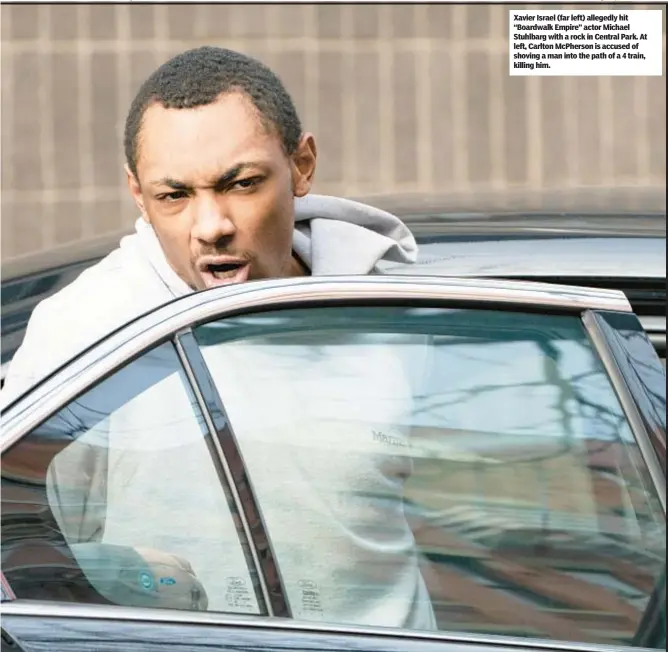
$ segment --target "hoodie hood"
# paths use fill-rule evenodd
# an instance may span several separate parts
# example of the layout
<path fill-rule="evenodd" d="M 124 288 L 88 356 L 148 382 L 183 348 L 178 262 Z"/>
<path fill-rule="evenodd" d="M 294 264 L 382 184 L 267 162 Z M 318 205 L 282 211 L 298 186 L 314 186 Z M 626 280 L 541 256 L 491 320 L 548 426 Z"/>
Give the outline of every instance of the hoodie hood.
<path fill-rule="evenodd" d="M 356 201 L 330 196 L 312 194 L 295 200 L 295 228 L 293 238 L 293 249 L 315 276 L 371 274 L 379 271 L 379 263 L 397 263 L 410 264 L 416 261 L 418 248 L 414 237 L 406 225 L 397 217 L 385 211 Z M 135 224 L 138 242 L 141 252 L 173 297 L 182 296 L 192 291 L 168 264 L 154 230 L 140 217 Z M 133 235 L 121 241 L 121 247 L 134 246 Z"/>
<path fill-rule="evenodd" d="M 313 275 L 373 274 L 381 261 L 408 264 L 416 261 L 418 247 L 413 235 L 405 224 L 397 217 L 385 211 L 356 201 L 324 195 L 309 195 L 295 200 L 295 232 L 293 238 L 293 249 L 308 266 Z"/>

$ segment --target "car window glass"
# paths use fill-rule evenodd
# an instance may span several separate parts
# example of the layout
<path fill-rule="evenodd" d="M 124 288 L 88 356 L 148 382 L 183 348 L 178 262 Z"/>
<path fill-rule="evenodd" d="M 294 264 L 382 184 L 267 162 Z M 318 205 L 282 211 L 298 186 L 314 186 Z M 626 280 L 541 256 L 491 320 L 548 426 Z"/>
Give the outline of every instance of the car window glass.
<path fill-rule="evenodd" d="M 578 317 L 488 311 L 350 307 L 289 310 L 232 318 L 197 328 L 195 334 L 235 434 L 259 501 L 294 618 L 309 620 L 592 642 L 631 646 L 665 563 L 665 518 L 637 444 L 614 391 Z"/>
<path fill-rule="evenodd" d="M 259 613 L 264 609 L 256 598 L 256 581 L 248 566 L 236 523 L 236 515 L 225 493 L 212 442 L 172 344 L 167 343 L 135 360 L 68 405 L 2 456 L 2 534 L 3 570 L 17 597 L 108 603 L 120 605 Z"/>

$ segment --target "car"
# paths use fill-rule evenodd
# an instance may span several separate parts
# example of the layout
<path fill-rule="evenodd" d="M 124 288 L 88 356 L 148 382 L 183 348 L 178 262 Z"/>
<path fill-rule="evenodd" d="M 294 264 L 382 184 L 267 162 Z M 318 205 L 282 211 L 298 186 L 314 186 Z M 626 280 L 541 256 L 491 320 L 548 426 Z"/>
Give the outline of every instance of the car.
<path fill-rule="evenodd" d="M 450 213 L 437 205 L 419 209 L 416 202 L 387 206 L 410 225 L 421 248 L 418 266 L 420 273 L 432 275 L 499 277 L 618 289 L 626 293 L 665 363 L 666 345 L 666 213 L 642 214 L 532 213 Z M 83 270 L 97 262 L 116 247 L 121 237 L 130 231 L 119 231 L 92 240 L 21 258 L 2 265 L 2 318 L 1 383 L 13 355 L 22 342 L 30 315 L 37 304 L 73 281 Z M 412 266 L 406 269 L 394 268 L 395 273 L 414 273 Z"/>
<path fill-rule="evenodd" d="M 10 404 L 2 414 L 2 629 L 6 650 L 74 650 L 369 650 L 424 652 L 616 651 L 665 648 L 666 482 L 666 370 L 625 294 L 617 290 L 506 279 L 389 274 L 375 276 L 321 277 L 256 281 L 190 294 L 148 313 L 103 339 Z M 420 604 L 433 610 L 437 628 L 402 626 L 399 595 L 384 611 L 357 613 L 357 608 L 403 563 L 416 564 L 427 591 Z M 354 568 L 331 567 L 340 547 L 349 552 Z M 396 549 L 392 535 L 410 530 L 409 544 Z M 354 542 L 378 542 L 372 550 Z"/>

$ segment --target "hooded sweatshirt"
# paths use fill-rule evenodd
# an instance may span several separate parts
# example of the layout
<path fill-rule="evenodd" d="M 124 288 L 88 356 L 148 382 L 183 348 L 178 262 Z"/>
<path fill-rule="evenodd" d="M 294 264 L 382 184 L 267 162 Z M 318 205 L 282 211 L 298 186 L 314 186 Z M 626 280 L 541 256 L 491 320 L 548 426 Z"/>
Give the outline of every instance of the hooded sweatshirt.
<path fill-rule="evenodd" d="M 420 629 L 435 628 L 433 610 L 419 569 L 414 538 L 403 511 L 403 489 L 412 468 L 407 420 L 416 386 L 406 369 L 414 368 L 419 343 L 370 333 L 328 348 L 315 341 L 316 356 L 303 355 L 309 342 L 235 341 L 203 348 L 203 354 L 225 405 L 269 533 L 293 616 L 309 620 Z M 198 429 L 189 429 L 184 415 L 193 408 L 174 374 L 147 390 L 77 438 L 53 459 L 46 482 L 49 504 L 75 555 L 82 545 L 104 543 L 177 555 L 187 560 L 204 586 L 210 610 L 261 613 L 252 590 L 253 583 L 232 512 L 213 487 L 220 484 Z M 34 310 L 23 345 L 12 361 L 4 393 L 17 393 L 114 329 L 169 300 L 192 292 L 170 267 L 150 226 L 138 219 L 135 233 L 123 239 L 119 248 Z M 418 248 L 408 228 L 395 215 L 349 200 L 313 195 L 297 200 L 293 248 L 314 275 L 374 274 L 383 263 L 413 263 Z M 94 576 L 105 563 L 102 553 L 83 553 L 79 561 L 84 571 L 91 562 Z M 158 353 L 147 367 L 155 369 L 162 365 Z M 113 601 L 114 596 L 102 585 L 95 587 Z M 72 482 L 83 473 L 86 482 Z"/>

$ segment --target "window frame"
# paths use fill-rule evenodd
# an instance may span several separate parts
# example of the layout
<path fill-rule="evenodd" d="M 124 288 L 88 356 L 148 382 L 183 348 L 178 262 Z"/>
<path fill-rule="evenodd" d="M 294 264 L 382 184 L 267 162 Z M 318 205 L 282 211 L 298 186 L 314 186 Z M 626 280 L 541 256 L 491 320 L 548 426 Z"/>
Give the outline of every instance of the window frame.
<path fill-rule="evenodd" d="M 214 442 L 218 442 L 216 463 L 223 466 L 240 513 L 244 516 L 244 530 L 252 544 L 253 556 L 270 616 L 280 616 L 301 630 L 309 624 L 292 620 L 266 529 L 243 464 L 235 469 L 229 459 L 239 452 L 233 433 L 229 428 L 221 441 L 217 431 L 221 416 L 210 409 L 212 405 L 224 405 L 218 391 L 206 393 L 208 368 L 193 334 L 195 326 L 236 316 L 287 309 L 363 305 L 397 305 L 479 309 L 577 316 L 581 321 L 619 399 L 653 482 L 665 516 L 665 476 L 647 426 L 649 422 L 637 393 L 631 390 L 618 351 L 601 325 L 598 314 L 619 313 L 638 321 L 625 297 L 621 292 L 521 282 L 473 279 L 383 277 L 328 277 L 257 282 L 201 292 L 176 300 L 137 319 L 90 348 L 12 404 L 3 413 L 3 431 L 0 448 L 3 453 L 74 399 L 136 358 L 165 342 L 173 343 Z M 445 631 L 429 633 L 428 638 L 441 641 L 456 640 L 476 641 L 487 637 L 455 635 Z M 250 501 L 250 514 L 239 497 L 239 480 Z M 578 649 L 608 649 L 594 644 L 580 643 Z M 221 623 L 234 619 L 234 615 L 218 614 L 216 620 Z M 341 626 L 342 631 L 358 630 L 366 632 L 374 629 Z M 550 647 L 570 649 L 558 641 L 550 641 Z M 266 620 L 268 616 L 248 616 L 254 620 Z M 269 582 L 269 576 L 277 577 L 279 581 Z"/>
<path fill-rule="evenodd" d="M 115 629 L 127 627 L 137 624 L 150 626 L 153 638 L 159 638 L 160 625 L 175 625 L 205 633 L 208 642 L 217 642 L 220 633 L 208 634 L 212 629 L 240 633 L 243 645 L 260 645 L 270 640 L 270 650 L 309 650 L 322 649 L 323 642 L 328 649 L 342 650 L 354 649 L 362 652 L 367 649 L 382 652 L 471 652 L 656 652 L 640 648 L 629 648 L 623 651 L 608 645 L 553 641 L 449 632 L 429 632 L 354 625 L 340 625 L 290 620 L 249 617 L 216 613 L 185 611 L 171 612 L 167 610 L 93 605 L 46 603 L 17 602 L 3 604 L 3 626 L 12 634 L 17 621 L 30 621 L 20 629 L 16 628 L 17 636 L 27 629 L 39 637 L 40 627 L 35 627 L 32 619 L 58 619 L 68 624 L 67 630 L 78 643 L 83 638 L 77 630 L 77 624 L 102 622 Z M 233 638 L 229 648 L 237 650 L 239 646 L 238 640 Z M 87 626 L 82 633 L 90 635 L 91 628 Z M 69 642 L 64 635 L 60 640 Z M 137 640 L 147 641 L 148 637 Z"/>
<path fill-rule="evenodd" d="M 657 652 L 649 648 L 624 648 L 603 644 L 516 638 L 499 636 L 442 631 L 431 632 L 383 628 L 370 626 L 344 625 L 209 612 L 174 611 L 162 609 L 136 608 L 112 606 L 19 601 L 3 603 L 3 625 L 11 635 L 16 621 L 39 619 L 59 619 L 68 623 L 68 632 L 75 632 L 79 623 L 104 621 L 110 627 L 117 628 L 136 624 L 149 625 L 156 640 L 161 625 L 174 625 L 206 632 L 213 628 L 243 633 L 243 643 L 248 644 L 249 636 L 256 637 L 253 641 L 260 645 L 265 637 L 281 637 L 276 648 L 284 649 L 280 643 L 299 644 L 288 636 L 308 635 L 313 649 L 320 648 L 323 642 L 342 645 L 349 636 L 356 649 L 362 651 L 367 642 L 372 645 L 371 649 L 385 652 L 423 649 L 456 652 Z M 32 622 L 27 626 L 32 633 L 39 632 Z M 81 636 L 75 633 L 76 641 L 81 641 Z M 90 633 L 90 628 L 86 626 L 83 633 Z"/>

